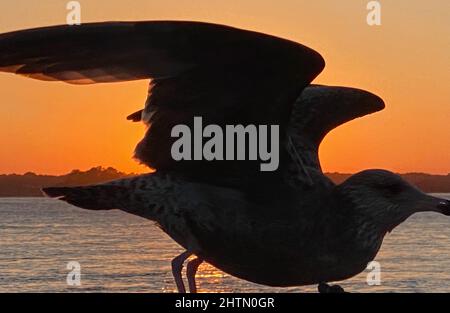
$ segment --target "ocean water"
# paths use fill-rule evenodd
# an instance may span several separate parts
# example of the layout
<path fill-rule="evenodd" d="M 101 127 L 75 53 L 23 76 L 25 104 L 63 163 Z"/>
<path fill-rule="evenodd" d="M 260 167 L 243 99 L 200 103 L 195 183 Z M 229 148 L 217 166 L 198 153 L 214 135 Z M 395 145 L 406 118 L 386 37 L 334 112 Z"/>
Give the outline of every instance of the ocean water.
<path fill-rule="evenodd" d="M 174 292 L 175 288 L 171 273 L 170 260 L 182 252 L 181 248 L 151 222 L 119 211 L 107 211 L 99 212 L 85 211 L 55 200 L 40 198 L 0 198 L 0 292 Z M 412 217 L 386 237 L 381 250 L 376 259 L 381 264 L 381 286 L 369 286 L 366 281 L 369 270 L 350 280 L 340 283 L 346 290 L 352 292 L 450 292 L 450 218 L 439 214 L 423 213 Z M 285 288 L 269 288 L 237 279 L 204 264 L 199 269 L 198 282 L 199 292 L 316 292 L 316 286 Z M 81 267 L 81 286 L 68 286 L 66 279 L 69 272 L 67 264 L 72 261 L 78 262 Z M 450 199 L 450 194 L 440 196 Z"/>

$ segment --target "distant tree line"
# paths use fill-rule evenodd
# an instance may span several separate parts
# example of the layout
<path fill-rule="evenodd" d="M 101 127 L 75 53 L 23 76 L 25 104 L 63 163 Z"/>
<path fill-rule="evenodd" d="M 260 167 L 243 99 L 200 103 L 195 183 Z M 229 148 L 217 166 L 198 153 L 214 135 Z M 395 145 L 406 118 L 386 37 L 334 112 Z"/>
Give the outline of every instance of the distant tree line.
<path fill-rule="evenodd" d="M 87 185 L 105 182 L 126 177 L 134 176 L 136 174 L 129 174 L 118 171 L 113 168 L 96 167 L 86 171 L 74 170 L 68 174 L 59 176 L 41 175 L 33 173 L 27 173 L 23 175 L 12 174 L 8 175 L 0 175 L 0 197 L 38 197 L 43 196 L 40 188 L 52 186 L 76 186 Z M 450 174 L 446 175 L 435 175 L 420 173 L 401 174 L 406 180 L 415 185 L 425 192 L 434 193 L 450 193 Z M 332 173 L 326 175 L 335 182 L 340 183 L 347 179 L 351 174 Z"/>

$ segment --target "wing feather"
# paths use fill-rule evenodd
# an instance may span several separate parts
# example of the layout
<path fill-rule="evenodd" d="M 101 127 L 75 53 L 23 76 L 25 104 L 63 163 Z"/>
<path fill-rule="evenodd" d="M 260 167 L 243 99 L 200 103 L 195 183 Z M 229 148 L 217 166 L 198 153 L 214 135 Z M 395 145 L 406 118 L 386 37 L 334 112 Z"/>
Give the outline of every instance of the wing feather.
<path fill-rule="evenodd" d="M 176 76 L 180 73 L 199 64 L 213 65 L 222 62 L 233 63 L 233 59 L 247 44 L 271 47 L 266 41 L 287 45 L 301 54 L 309 49 L 298 44 L 266 35 L 225 26 L 198 22 L 170 21 L 152 21 L 148 22 L 112 22 L 84 24 L 79 26 L 54 26 L 13 32 L 0 35 L 0 71 L 11 72 L 42 80 L 59 80 L 71 83 L 91 81 L 92 83 L 125 81 L 130 80 Z M 321 71 L 317 68 L 314 72 Z"/>
<path fill-rule="evenodd" d="M 324 138 L 330 131 L 343 124 L 357 118 L 383 110 L 385 106 L 384 101 L 376 95 L 367 91 L 355 88 L 332 86 L 311 85 L 305 89 L 301 96 L 296 102 L 292 113 L 289 132 L 294 142 L 295 147 L 302 157 L 305 164 L 309 167 L 321 172 L 321 168 L 318 155 L 319 146 Z"/>
<path fill-rule="evenodd" d="M 223 126 L 229 124 L 279 125 L 282 135 L 289 120 L 293 104 L 303 90 L 324 68 L 324 60 L 316 51 L 297 43 L 265 34 L 215 24 L 178 21 L 150 21 L 146 22 L 115 22 L 84 24 L 79 26 L 55 26 L 15 32 L 0 35 L 0 71 L 10 72 L 36 79 L 50 81 L 62 81 L 73 84 L 103 83 L 142 79 L 151 79 L 151 89 L 145 110 L 141 114 L 151 126 L 142 142 L 137 147 L 136 156 L 142 162 L 158 170 L 178 169 L 183 172 L 189 171 L 198 176 L 202 173 L 209 177 L 223 174 L 241 176 L 257 177 L 260 161 L 250 163 L 205 162 L 175 162 L 171 156 L 171 147 L 175 139 L 171 137 L 171 128 L 178 124 L 191 125 L 194 116 L 203 116 L 205 124 L 217 124 Z M 139 115 L 133 115 L 130 119 L 137 120 Z"/>

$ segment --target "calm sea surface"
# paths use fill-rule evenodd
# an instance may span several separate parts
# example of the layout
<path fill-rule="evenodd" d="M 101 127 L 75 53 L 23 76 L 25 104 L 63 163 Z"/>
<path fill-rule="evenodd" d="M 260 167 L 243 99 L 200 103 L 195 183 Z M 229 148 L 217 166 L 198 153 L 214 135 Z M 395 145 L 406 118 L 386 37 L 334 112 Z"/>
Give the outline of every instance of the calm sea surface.
<path fill-rule="evenodd" d="M 79 209 L 55 200 L 40 198 L 0 198 L 0 292 L 174 292 L 175 288 L 171 275 L 170 260 L 181 252 L 181 248 L 151 222 L 117 211 L 90 212 Z M 360 292 L 450 292 L 450 218 L 436 214 L 423 213 L 412 217 L 386 237 L 382 248 L 376 260 L 381 264 L 381 286 L 369 286 L 366 282 L 367 271 L 341 284 L 347 291 Z M 201 292 L 315 292 L 317 287 L 270 288 L 250 283 L 234 278 L 207 265 L 201 265 L 198 276 L 198 284 Z M 66 280 L 68 272 L 67 265 L 71 260 L 81 264 L 81 287 L 68 287 Z M 440 196 L 450 199 L 450 194 Z"/>

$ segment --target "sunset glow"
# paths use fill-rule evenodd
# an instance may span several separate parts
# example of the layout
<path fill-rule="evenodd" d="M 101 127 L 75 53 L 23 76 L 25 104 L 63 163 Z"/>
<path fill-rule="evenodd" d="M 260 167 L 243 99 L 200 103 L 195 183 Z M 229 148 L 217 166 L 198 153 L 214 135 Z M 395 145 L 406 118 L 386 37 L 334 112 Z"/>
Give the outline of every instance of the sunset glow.
<path fill-rule="evenodd" d="M 117 20 L 190 20 L 219 23 L 272 34 L 302 43 L 320 52 L 328 63 L 324 71 L 314 83 L 355 87 L 369 90 L 385 99 L 387 107 L 384 111 L 349 123 L 333 131 L 324 141 L 320 153 L 324 170 L 334 172 L 354 172 L 369 168 L 383 168 L 399 172 L 422 172 L 446 174 L 450 172 L 450 57 L 450 2 L 446 0 L 417 1 L 399 0 L 382 2 L 382 26 L 368 26 L 366 22 L 366 0 L 342 1 L 329 0 L 311 1 L 290 0 L 282 2 L 258 0 L 236 1 L 135 0 L 131 2 L 112 0 L 82 1 L 82 22 Z M 142 108 L 147 94 L 148 81 L 80 86 L 37 81 L 0 72 L 2 98 L 0 108 L 0 173 L 24 173 L 29 171 L 48 174 L 63 174 L 76 168 L 84 170 L 98 165 L 111 166 L 126 172 L 143 172 L 148 170 L 132 159 L 134 147 L 144 134 L 144 126 L 127 121 L 126 116 Z M 66 0 L 16 1 L 0 1 L 0 32 L 66 23 Z"/>

